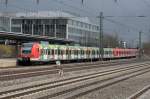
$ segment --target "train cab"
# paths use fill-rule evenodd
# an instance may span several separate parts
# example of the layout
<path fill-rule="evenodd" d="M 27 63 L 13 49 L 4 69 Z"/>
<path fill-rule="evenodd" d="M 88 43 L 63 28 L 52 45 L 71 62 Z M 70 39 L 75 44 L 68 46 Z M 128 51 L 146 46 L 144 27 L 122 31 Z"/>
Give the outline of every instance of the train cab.
<path fill-rule="evenodd" d="M 17 60 L 20 65 L 20 63 L 27 64 L 31 62 L 29 61 L 34 61 L 39 60 L 40 56 L 39 58 L 41 52 L 40 51 L 40 45 L 37 43 L 23 43 L 23 44 L 20 50 L 21 50 L 18 56 L 18 59 Z"/>

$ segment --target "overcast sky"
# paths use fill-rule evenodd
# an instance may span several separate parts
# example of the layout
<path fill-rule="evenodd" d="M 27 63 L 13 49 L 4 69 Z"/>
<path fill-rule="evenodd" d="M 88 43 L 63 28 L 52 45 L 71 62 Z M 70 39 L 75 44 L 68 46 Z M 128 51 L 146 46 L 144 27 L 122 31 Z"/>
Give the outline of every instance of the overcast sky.
<path fill-rule="evenodd" d="M 96 22 L 98 22 L 98 19 L 95 17 L 98 16 L 100 11 L 103 11 L 104 15 L 107 20 L 105 18 L 104 22 L 104 32 L 106 33 L 113 34 L 117 33 L 121 38 L 127 41 L 133 41 L 134 44 L 137 41 L 138 37 L 138 33 L 140 30 L 144 32 L 143 35 L 144 40 L 148 39 L 148 33 L 150 36 L 150 0 L 117 0 L 117 2 L 114 1 L 116 0 L 84 0 L 83 4 L 82 5 L 81 0 L 40 0 L 40 2 L 37 6 L 36 1 L 37 0 L 8 0 L 8 3 L 7 8 L 5 4 L 4 5 L 4 0 L 0 0 L 0 10 L 1 12 L 6 11 L 11 11 L 9 12 L 18 11 L 28 11 L 47 10 L 63 10 L 69 12 L 74 13 L 81 16 L 87 16 L 91 18 Z M 135 17 L 137 16 L 147 16 L 145 17 Z M 114 16 L 112 17 L 106 17 L 108 16 Z"/>

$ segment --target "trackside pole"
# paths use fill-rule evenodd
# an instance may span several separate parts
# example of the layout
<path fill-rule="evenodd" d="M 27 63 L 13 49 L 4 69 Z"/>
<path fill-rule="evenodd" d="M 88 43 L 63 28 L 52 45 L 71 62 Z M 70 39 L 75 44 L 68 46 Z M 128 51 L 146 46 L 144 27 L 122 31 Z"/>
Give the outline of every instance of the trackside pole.
<path fill-rule="evenodd" d="M 56 65 L 57 65 L 59 70 L 58 73 L 60 76 L 63 76 L 63 68 L 60 61 L 56 61 Z"/>
<path fill-rule="evenodd" d="M 103 12 L 100 12 L 99 19 L 100 19 L 99 26 L 99 61 L 103 61 L 103 53 L 104 55 L 103 48 L 103 18 L 104 20 Z"/>

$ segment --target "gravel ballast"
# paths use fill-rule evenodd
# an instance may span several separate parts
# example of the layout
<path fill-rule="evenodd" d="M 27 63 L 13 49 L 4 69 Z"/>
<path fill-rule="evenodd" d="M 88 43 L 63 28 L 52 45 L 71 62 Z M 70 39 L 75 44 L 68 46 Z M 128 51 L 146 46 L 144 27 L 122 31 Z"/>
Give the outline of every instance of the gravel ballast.
<path fill-rule="evenodd" d="M 146 86 L 150 84 L 150 72 L 139 76 L 137 76 L 133 78 L 131 78 L 122 82 L 120 82 L 116 84 L 110 86 L 106 88 L 95 91 L 80 97 L 77 97 L 77 99 L 126 99 L 133 94 L 140 90 Z"/>

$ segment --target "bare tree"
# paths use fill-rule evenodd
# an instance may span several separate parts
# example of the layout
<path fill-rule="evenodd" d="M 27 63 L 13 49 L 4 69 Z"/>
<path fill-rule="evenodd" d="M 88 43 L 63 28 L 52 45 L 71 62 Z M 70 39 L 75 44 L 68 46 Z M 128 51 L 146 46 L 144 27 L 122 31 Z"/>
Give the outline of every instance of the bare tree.
<path fill-rule="evenodd" d="M 104 36 L 104 47 L 108 48 L 106 47 L 111 48 L 119 47 L 119 38 L 117 34 L 114 35 L 106 34 Z"/>

